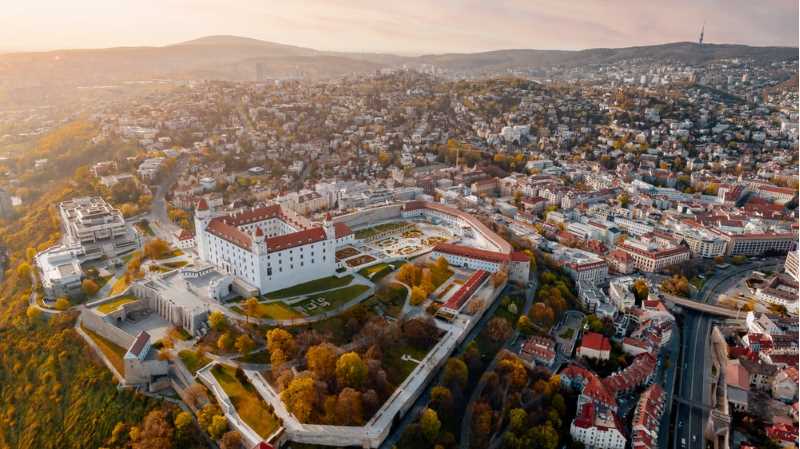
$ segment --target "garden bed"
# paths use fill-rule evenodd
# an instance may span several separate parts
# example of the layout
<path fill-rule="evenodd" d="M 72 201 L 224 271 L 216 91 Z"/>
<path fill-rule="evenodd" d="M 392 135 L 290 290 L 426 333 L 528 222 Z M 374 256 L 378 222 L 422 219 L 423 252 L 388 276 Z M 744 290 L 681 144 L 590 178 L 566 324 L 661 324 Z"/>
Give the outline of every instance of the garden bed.
<path fill-rule="evenodd" d="M 104 314 L 108 314 L 113 312 L 123 305 L 134 302 L 139 299 L 132 295 L 125 295 L 112 301 L 107 302 L 102 304 L 97 307 L 97 312 Z"/>
<path fill-rule="evenodd" d="M 351 267 L 354 267 L 362 265 L 373 262 L 376 260 L 373 256 L 367 255 L 363 255 L 347 260 L 346 264 Z"/>
<path fill-rule="evenodd" d="M 304 300 L 298 303 L 294 304 L 295 307 L 302 310 L 309 315 L 314 315 L 326 312 L 335 309 L 360 295 L 370 288 L 364 285 L 353 285 L 346 287 L 329 291 Z"/>

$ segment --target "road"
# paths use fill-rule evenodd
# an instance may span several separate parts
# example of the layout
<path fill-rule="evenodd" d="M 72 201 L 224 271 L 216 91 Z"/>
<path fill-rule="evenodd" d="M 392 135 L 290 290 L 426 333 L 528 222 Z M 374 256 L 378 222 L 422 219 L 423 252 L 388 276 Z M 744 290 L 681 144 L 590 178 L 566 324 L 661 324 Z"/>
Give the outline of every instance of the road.
<path fill-rule="evenodd" d="M 693 310 L 686 310 L 683 322 L 680 364 L 678 368 L 683 375 L 678 376 L 677 397 L 683 400 L 673 405 L 676 428 L 673 444 L 674 449 L 702 449 L 704 445 L 703 433 L 708 414 L 702 407 L 691 405 L 684 402 L 708 406 L 710 402 L 709 397 L 710 386 L 707 382 L 709 367 L 707 363 L 710 356 L 708 352 L 710 331 L 713 324 L 713 317 Z M 696 297 L 699 302 L 706 304 L 716 302 L 718 296 L 732 287 L 744 277 L 756 269 L 774 268 L 780 263 L 775 257 L 761 261 L 749 262 L 741 266 L 732 266 L 710 279 Z"/>
<path fill-rule="evenodd" d="M 178 176 L 183 170 L 183 165 L 187 163 L 186 157 L 179 157 L 176 162 L 175 165 L 169 173 L 162 177 L 156 188 L 151 205 L 151 210 L 147 217 L 151 227 L 158 237 L 168 242 L 172 242 L 175 238 L 180 229 L 169 219 L 166 200 L 165 198 L 167 190 L 176 182 Z"/>

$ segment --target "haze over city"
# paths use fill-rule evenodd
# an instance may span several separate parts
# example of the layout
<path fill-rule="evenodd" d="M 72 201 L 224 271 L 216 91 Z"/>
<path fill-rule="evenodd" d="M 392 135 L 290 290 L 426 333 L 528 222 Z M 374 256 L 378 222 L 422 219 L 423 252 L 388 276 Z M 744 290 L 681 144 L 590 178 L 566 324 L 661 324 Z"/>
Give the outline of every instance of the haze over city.
<path fill-rule="evenodd" d="M 610 48 L 694 40 L 705 22 L 708 42 L 771 46 L 795 46 L 797 42 L 798 2 L 790 0 L 676 0 L 668 3 L 632 0 L 585 0 L 564 2 L 507 0 L 495 2 L 414 0 L 399 2 L 378 2 L 358 0 L 331 1 L 317 0 L 301 2 L 231 0 L 223 3 L 213 0 L 155 0 L 110 2 L 98 0 L 57 1 L 53 0 L 33 0 L 24 2 L 8 2 L 3 8 L 4 25 L 0 31 L 0 50 L 15 51 L 128 46 L 163 46 L 207 35 L 237 35 L 330 51 L 387 52 L 405 54 L 481 51 L 514 48 L 559 49 Z"/>
<path fill-rule="evenodd" d="M 0 32 L 0 449 L 797 449 L 800 424 L 800 103 L 798 2 L 781 0 L 491 0 L 378 2 L 361 0 L 258 1 L 234 0 L 28 0 L 3 4 Z"/>

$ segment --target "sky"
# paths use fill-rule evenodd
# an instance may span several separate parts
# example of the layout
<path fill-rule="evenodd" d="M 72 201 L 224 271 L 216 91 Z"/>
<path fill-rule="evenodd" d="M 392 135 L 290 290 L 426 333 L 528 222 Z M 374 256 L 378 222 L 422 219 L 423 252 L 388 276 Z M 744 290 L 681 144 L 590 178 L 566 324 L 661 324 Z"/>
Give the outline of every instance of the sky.
<path fill-rule="evenodd" d="M 0 0 L 3 22 L 0 32 L 0 51 L 17 51 L 125 46 L 163 46 L 209 35 L 236 35 L 324 50 L 382 52 L 412 55 L 430 53 L 482 51 L 507 48 L 574 49 L 644 45 L 681 41 L 696 41 L 705 20 L 705 42 L 759 45 L 798 46 L 798 0 L 399 0 L 14 0 Z"/>

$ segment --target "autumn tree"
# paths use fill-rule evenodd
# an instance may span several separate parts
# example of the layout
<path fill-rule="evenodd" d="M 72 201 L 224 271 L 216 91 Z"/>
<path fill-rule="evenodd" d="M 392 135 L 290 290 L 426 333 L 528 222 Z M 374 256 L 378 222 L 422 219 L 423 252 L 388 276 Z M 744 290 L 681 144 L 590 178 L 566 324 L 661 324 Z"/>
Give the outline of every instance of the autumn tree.
<path fill-rule="evenodd" d="M 153 259 L 159 259 L 165 256 L 168 252 L 170 248 L 169 244 L 165 241 L 159 238 L 155 238 L 147 242 L 144 246 L 143 251 L 146 258 Z"/>
<path fill-rule="evenodd" d="M 21 262 L 17 267 L 16 271 L 17 275 L 20 279 L 21 282 L 30 283 L 31 267 L 27 262 Z"/>
<path fill-rule="evenodd" d="M 250 336 L 246 334 L 242 334 L 236 339 L 235 346 L 238 352 L 243 354 L 247 354 L 254 348 L 255 344 Z"/>
<path fill-rule="evenodd" d="M 412 287 L 410 300 L 411 305 L 417 306 L 423 303 L 426 299 L 427 295 L 425 291 L 422 287 L 416 286 Z"/>
<path fill-rule="evenodd" d="M 39 308 L 32 304 L 27 307 L 26 311 L 26 315 L 27 317 L 30 322 L 34 322 L 38 320 L 41 316 L 42 312 Z"/>
<path fill-rule="evenodd" d="M 207 430 L 209 434 L 213 439 L 217 440 L 221 438 L 224 433 L 228 430 L 228 422 L 226 417 L 221 415 L 216 415 L 212 417 L 211 423 L 208 427 Z"/>
<path fill-rule="evenodd" d="M 402 265 L 398 271 L 396 277 L 398 281 L 410 286 L 413 286 L 417 284 L 419 269 L 415 264 L 411 263 L 407 263 Z"/>
<path fill-rule="evenodd" d="M 313 378 L 309 376 L 300 376 L 293 379 L 281 394 L 281 398 L 290 413 L 294 414 L 299 421 L 304 423 L 308 422 L 314 409 L 316 402 L 317 393 Z"/>
<path fill-rule="evenodd" d="M 294 337 L 286 330 L 279 328 L 275 328 L 267 331 L 267 348 L 270 353 L 270 360 L 273 367 L 279 366 L 294 357 L 296 349 L 296 343 Z"/>
<path fill-rule="evenodd" d="M 60 297 L 62 298 L 58 298 L 54 305 L 55 310 L 63 311 L 67 310 L 70 306 L 70 300 L 65 297 Z"/>
<path fill-rule="evenodd" d="M 513 331 L 512 327 L 508 320 L 502 317 L 493 317 L 487 325 L 487 331 L 488 335 L 493 341 L 498 342 L 504 341 L 510 337 Z"/>
<path fill-rule="evenodd" d="M 638 279 L 631 285 L 631 290 L 635 297 L 638 302 L 642 302 L 642 301 L 646 300 L 649 294 L 649 288 L 646 282 L 642 279 Z"/>
<path fill-rule="evenodd" d="M 243 305 L 243 309 L 249 322 L 249 317 L 256 316 L 259 306 L 258 300 L 254 297 L 250 297 L 244 301 Z"/>
<path fill-rule="evenodd" d="M 98 292 L 100 288 L 94 280 L 90 279 L 84 279 L 81 284 L 84 293 L 89 296 L 93 296 Z"/>
<path fill-rule="evenodd" d="M 133 444 L 133 449 L 168 449 L 172 448 L 172 440 L 174 432 L 172 425 L 167 418 L 166 411 L 157 409 L 150 412 L 145 416 L 139 437 Z"/>
<path fill-rule="evenodd" d="M 460 359 L 456 357 L 450 357 L 446 363 L 443 373 L 443 384 L 448 385 L 453 385 L 463 390 L 467 383 L 469 375 L 469 371 L 465 363 Z"/>
<path fill-rule="evenodd" d="M 317 379 L 325 381 L 333 380 L 336 372 L 337 352 L 337 348 L 333 345 L 329 343 L 323 343 L 309 348 L 306 354 L 307 365 Z"/>
<path fill-rule="evenodd" d="M 493 285 L 496 289 L 502 285 L 506 282 L 508 278 L 508 274 L 506 270 L 504 268 L 503 270 L 499 270 L 493 274 L 492 279 Z"/>
<path fill-rule="evenodd" d="M 335 372 L 338 385 L 341 387 L 347 386 L 357 388 L 361 387 L 366 379 L 368 370 L 367 366 L 356 352 L 348 352 L 340 356 L 336 363 L 336 367 Z"/>
<path fill-rule="evenodd" d="M 421 431 L 430 444 L 435 442 L 439 434 L 441 427 L 441 423 L 436 412 L 430 408 L 426 408 L 422 413 L 420 420 Z"/>
<path fill-rule="evenodd" d="M 242 438 L 239 432 L 234 430 L 230 430 L 223 435 L 220 444 L 220 449 L 240 449 L 242 446 Z"/>
<path fill-rule="evenodd" d="M 226 317 L 222 312 L 218 311 L 212 311 L 208 316 L 208 322 L 212 330 L 219 331 L 223 330 L 226 326 Z"/>
<path fill-rule="evenodd" d="M 233 344 L 233 338 L 229 332 L 224 332 L 217 340 L 217 347 L 222 351 L 228 351 L 232 348 Z"/>
<path fill-rule="evenodd" d="M 444 386 L 436 386 L 431 389 L 431 406 L 439 414 L 446 417 L 450 415 L 453 410 L 454 404 L 454 400 L 453 395 L 450 389 Z"/>
<path fill-rule="evenodd" d="M 339 417 L 339 422 L 343 425 L 354 425 L 358 426 L 363 425 L 364 421 L 362 394 L 358 391 L 352 388 L 347 387 L 340 392 L 336 400 L 335 409 L 336 416 Z"/>

